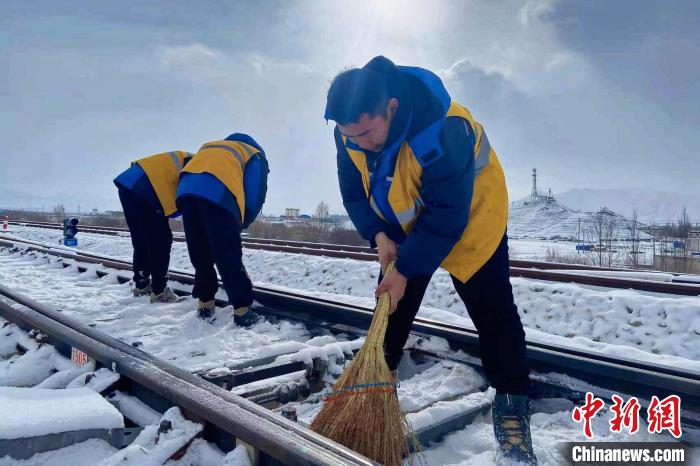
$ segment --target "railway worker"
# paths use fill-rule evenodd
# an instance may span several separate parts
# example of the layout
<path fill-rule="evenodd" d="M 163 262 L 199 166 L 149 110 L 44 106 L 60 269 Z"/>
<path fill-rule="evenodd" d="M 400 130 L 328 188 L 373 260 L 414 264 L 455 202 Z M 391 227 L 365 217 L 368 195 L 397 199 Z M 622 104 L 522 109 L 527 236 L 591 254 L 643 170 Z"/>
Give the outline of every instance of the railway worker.
<path fill-rule="evenodd" d="M 172 151 L 149 156 L 133 162 L 130 167 L 115 178 L 114 182 L 117 187 L 125 218 L 130 231 L 133 248 L 134 296 L 150 295 L 150 302 L 173 302 L 178 300 L 178 296 L 167 286 L 167 279 L 172 241 L 172 234 L 168 219 L 179 215 L 175 202 L 175 198 L 180 171 L 194 155 L 183 151 Z"/>
<path fill-rule="evenodd" d="M 249 226 L 259 214 L 265 201 L 269 168 L 264 151 L 253 138 L 245 134 L 235 133 L 220 141 L 215 141 L 204 144 L 181 174 L 177 194 L 177 204 L 182 213 L 189 255 L 195 270 L 195 282 L 192 295 L 198 298 L 198 314 L 201 318 L 210 319 L 214 318 L 215 294 L 218 289 L 218 280 L 214 265 L 220 274 L 230 304 L 234 307 L 234 320 L 237 325 L 250 326 L 260 317 L 249 309 L 253 302 L 251 281 L 242 262 L 241 231 Z"/>
<path fill-rule="evenodd" d="M 456 291 L 465 304 L 479 334 L 481 359 L 486 376 L 497 391 L 492 407 L 495 435 L 499 445 L 497 461 L 503 464 L 513 460 L 536 465 L 530 434 L 529 370 L 526 362 L 524 330 L 515 306 L 509 279 L 509 263 L 506 230 L 508 203 L 504 173 L 482 127 L 465 107 L 452 100 L 438 76 L 423 68 L 397 66 L 385 57 L 377 56 L 362 68 L 346 70 L 335 77 L 328 91 L 325 118 L 336 123 L 334 134 L 337 151 L 337 166 L 340 189 L 345 208 L 359 233 L 377 249 L 382 269 L 396 258 L 396 270 L 381 278 L 376 293 L 389 292 L 392 299 L 392 310 L 385 339 L 385 354 L 390 369 L 396 370 L 412 324 L 432 275 L 440 266 L 450 273 Z"/>

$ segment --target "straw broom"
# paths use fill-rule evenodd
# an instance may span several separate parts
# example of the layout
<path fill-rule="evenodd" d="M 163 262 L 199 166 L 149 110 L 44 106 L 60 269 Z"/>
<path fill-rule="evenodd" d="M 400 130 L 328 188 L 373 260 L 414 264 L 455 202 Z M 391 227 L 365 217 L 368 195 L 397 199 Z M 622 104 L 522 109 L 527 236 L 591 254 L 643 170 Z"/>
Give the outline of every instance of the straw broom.
<path fill-rule="evenodd" d="M 383 347 L 387 327 L 391 301 L 389 293 L 385 292 L 379 298 L 365 342 L 349 366 L 334 385 L 331 394 L 325 397 L 323 408 L 311 424 L 311 429 L 375 461 L 388 466 L 396 466 L 401 464 L 404 457 L 408 456 L 408 447 L 405 436 L 411 429 L 400 407 L 396 393 L 396 382 L 389 369 L 385 359 Z M 393 261 L 387 268 L 386 275 L 396 268 Z"/>

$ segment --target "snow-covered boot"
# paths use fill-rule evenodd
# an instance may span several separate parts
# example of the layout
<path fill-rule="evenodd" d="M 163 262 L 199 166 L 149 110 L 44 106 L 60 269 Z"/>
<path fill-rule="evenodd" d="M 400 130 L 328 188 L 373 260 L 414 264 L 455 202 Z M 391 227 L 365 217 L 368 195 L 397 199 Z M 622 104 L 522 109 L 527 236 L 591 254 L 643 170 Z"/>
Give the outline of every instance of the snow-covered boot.
<path fill-rule="evenodd" d="M 203 301 L 200 299 L 198 303 L 198 307 L 197 310 L 199 318 L 206 319 L 210 319 L 214 316 L 215 310 L 215 300 Z"/>
<path fill-rule="evenodd" d="M 531 405 L 529 397 L 522 395 L 497 394 L 492 404 L 492 414 L 494 431 L 499 447 L 496 457 L 497 466 L 516 465 L 537 465 L 537 459 L 533 451 L 530 429 L 530 421 Z"/>
<path fill-rule="evenodd" d="M 148 296 L 152 293 L 152 289 L 150 283 L 141 288 L 139 288 L 135 286 L 132 291 L 134 297 Z"/>
<path fill-rule="evenodd" d="M 159 294 L 151 293 L 150 298 L 150 303 L 171 303 L 176 302 L 181 300 L 169 287 L 165 287 L 163 291 Z"/>
<path fill-rule="evenodd" d="M 234 309 L 234 322 L 237 326 L 246 327 L 246 328 L 251 326 L 257 322 L 262 318 L 258 313 L 251 311 L 248 306 L 244 306 Z"/>

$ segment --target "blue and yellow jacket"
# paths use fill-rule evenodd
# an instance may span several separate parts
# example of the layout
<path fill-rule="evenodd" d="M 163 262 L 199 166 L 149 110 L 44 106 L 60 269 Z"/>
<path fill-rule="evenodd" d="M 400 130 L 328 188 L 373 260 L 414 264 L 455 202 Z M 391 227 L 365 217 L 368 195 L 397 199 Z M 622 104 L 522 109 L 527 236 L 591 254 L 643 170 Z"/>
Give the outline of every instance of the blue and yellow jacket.
<path fill-rule="evenodd" d="M 440 266 L 464 283 L 494 254 L 505 233 L 508 214 L 508 200 L 504 174 L 499 161 L 481 125 L 475 121 L 468 110 L 451 99 L 438 76 L 422 68 L 397 66 L 384 57 L 377 57 L 364 66 L 389 73 L 392 93 L 399 101 L 399 108 L 392 122 L 385 149 L 378 154 L 361 149 L 335 130 L 339 184 L 345 208 L 360 234 L 372 243 L 376 234 L 382 231 L 399 244 L 397 269 L 408 278 L 433 273 Z"/>
<path fill-rule="evenodd" d="M 177 201 L 187 197 L 196 197 L 217 204 L 237 218 L 243 228 L 247 228 L 259 214 L 265 201 L 269 168 L 265 153 L 260 145 L 251 137 L 245 134 L 234 133 L 222 141 L 212 141 L 203 145 L 181 174 L 177 192 Z"/>
<path fill-rule="evenodd" d="M 182 151 L 170 151 L 146 157 L 133 162 L 130 167 L 115 178 L 114 183 L 119 188 L 131 191 L 165 216 L 174 217 L 179 215 L 176 205 L 176 193 L 178 182 L 178 178 L 182 169 L 193 156 L 191 153 Z"/>

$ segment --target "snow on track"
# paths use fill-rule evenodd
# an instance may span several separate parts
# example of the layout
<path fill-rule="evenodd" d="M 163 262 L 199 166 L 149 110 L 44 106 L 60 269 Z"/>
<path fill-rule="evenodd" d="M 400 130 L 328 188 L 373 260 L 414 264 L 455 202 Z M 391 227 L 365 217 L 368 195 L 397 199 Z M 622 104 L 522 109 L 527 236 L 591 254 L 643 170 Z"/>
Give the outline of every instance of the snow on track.
<path fill-rule="evenodd" d="M 515 299 L 528 336 L 534 339 L 548 338 L 538 332 L 561 337 L 571 345 L 596 349 L 660 363 L 700 369 L 700 345 L 695 344 L 700 332 L 700 297 L 683 297 L 652 295 L 648 293 L 617 289 L 603 290 L 572 284 L 533 281 L 529 279 L 511 278 Z M 352 260 L 244 249 L 244 262 L 255 283 L 324 294 L 331 299 L 349 300 L 371 306 L 379 264 Z M 440 269 L 434 276 L 427 290 L 419 316 L 472 327 L 466 308 L 455 292 L 448 274 Z M 80 232 L 79 249 L 131 261 L 132 248 L 129 238 Z M 49 244 L 57 244 L 60 231 L 16 226 L 12 233 L 18 237 Z M 173 243 L 171 267 L 192 270 L 185 243 Z"/>
<path fill-rule="evenodd" d="M 59 262 L 50 258 L 0 252 L 0 283 L 43 303 L 62 310 L 65 314 L 128 343 L 138 345 L 141 349 L 169 362 L 190 370 L 213 368 L 260 357 L 260 353 L 268 346 L 290 342 L 304 343 L 311 336 L 304 325 L 283 320 L 274 324 L 266 320 L 247 330 L 234 325 L 229 308 L 217 310 L 218 318 L 212 325 L 196 317 L 196 299 L 189 298 L 182 302 L 169 304 L 150 304 L 147 297 L 133 298 L 129 284 L 118 284 L 115 274 L 98 279 L 92 267 L 88 272 L 80 273 L 75 266 L 64 269 Z"/>
<path fill-rule="evenodd" d="M 111 404 L 103 400 L 99 395 L 120 377 L 104 367 L 94 372 L 94 363 L 79 367 L 57 352 L 53 346 L 46 344 L 40 345 L 19 327 L 0 318 L 0 374 L 14 373 L 15 377 L 0 377 L 0 439 L 13 439 L 80 430 L 118 428 L 124 426 L 123 418 Z M 127 448 L 119 451 L 104 440 L 92 439 L 57 450 L 36 454 L 25 460 L 16 460 L 0 451 L 0 466 L 66 466 L 87 465 L 154 466 L 163 464 L 170 466 L 251 466 L 251 461 L 243 445 L 225 455 L 215 445 L 196 437 L 188 447 L 188 442 L 202 429 L 202 425 L 186 420 L 176 406 L 161 414 L 131 396 L 117 392 L 118 396 L 109 399 L 123 414 L 135 410 L 141 410 L 137 417 L 147 420 L 142 431 Z M 164 432 L 158 432 L 162 420 L 171 421 L 172 428 Z M 183 456 L 176 460 L 167 460 L 183 447 L 187 447 Z M 88 380 L 80 375 L 89 371 L 93 377 Z M 126 401 L 132 407 L 128 410 L 122 409 Z"/>

